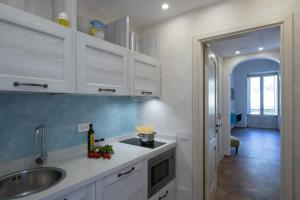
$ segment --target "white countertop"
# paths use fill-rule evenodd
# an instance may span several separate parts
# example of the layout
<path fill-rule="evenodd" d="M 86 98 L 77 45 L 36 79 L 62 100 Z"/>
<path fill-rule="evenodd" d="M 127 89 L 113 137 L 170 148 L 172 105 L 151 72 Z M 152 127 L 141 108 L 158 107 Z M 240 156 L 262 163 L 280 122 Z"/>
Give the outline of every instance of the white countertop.
<path fill-rule="evenodd" d="M 18 200 L 52 200 L 63 196 L 70 192 L 82 187 L 87 184 L 92 183 L 112 173 L 122 169 L 130 165 L 142 160 L 147 159 L 175 147 L 176 145 L 176 141 L 167 139 L 155 139 L 158 141 L 166 143 L 166 144 L 156 148 L 152 149 L 116 142 L 112 143 L 115 153 L 110 160 L 98 159 L 90 159 L 85 156 L 70 159 L 63 161 L 50 163 L 46 166 L 57 167 L 61 168 L 65 170 L 67 175 L 63 181 L 56 185 L 44 191 L 21 198 Z"/>

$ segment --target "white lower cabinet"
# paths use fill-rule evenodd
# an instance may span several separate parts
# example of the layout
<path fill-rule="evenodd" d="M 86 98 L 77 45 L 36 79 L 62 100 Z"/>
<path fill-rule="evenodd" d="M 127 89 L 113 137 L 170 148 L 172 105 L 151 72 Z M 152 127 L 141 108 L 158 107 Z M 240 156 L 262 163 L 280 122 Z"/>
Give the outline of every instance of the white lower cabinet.
<path fill-rule="evenodd" d="M 144 162 L 141 162 L 134 165 L 130 166 L 115 173 L 107 177 L 96 182 L 96 200 L 146 200 L 146 189 L 145 168 Z"/>
<path fill-rule="evenodd" d="M 175 191 L 176 183 L 175 185 L 175 180 L 174 180 L 171 182 L 159 191 L 148 200 L 175 200 L 176 198 Z"/>
<path fill-rule="evenodd" d="M 67 195 L 56 200 L 95 200 L 95 184 L 91 184 L 89 185 L 84 187 L 80 189 L 70 193 Z"/>

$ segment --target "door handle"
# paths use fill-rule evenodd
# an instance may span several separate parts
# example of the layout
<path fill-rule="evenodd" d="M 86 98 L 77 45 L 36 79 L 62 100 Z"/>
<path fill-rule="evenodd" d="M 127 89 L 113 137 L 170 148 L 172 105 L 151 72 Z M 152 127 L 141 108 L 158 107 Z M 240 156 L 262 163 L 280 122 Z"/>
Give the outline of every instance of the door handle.
<path fill-rule="evenodd" d="M 112 93 L 116 92 L 116 89 L 107 89 L 99 88 L 99 92 L 107 91 L 108 92 L 114 92 Z"/>
<path fill-rule="evenodd" d="M 141 94 L 146 95 L 144 94 L 152 95 L 152 92 L 150 91 L 142 91 Z"/>
<path fill-rule="evenodd" d="M 223 126 L 222 122 L 216 122 L 216 127 L 222 127 Z"/>
<path fill-rule="evenodd" d="M 159 200 L 166 198 L 168 195 L 168 191 L 169 193 L 168 189 L 165 194 L 166 195 L 162 195 L 164 196 L 159 197 Z"/>
<path fill-rule="evenodd" d="M 118 176 L 119 177 L 121 177 L 125 175 L 129 174 L 135 170 L 135 167 L 133 167 L 128 171 L 123 173 L 119 173 Z"/>
<path fill-rule="evenodd" d="M 48 84 L 44 84 L 30 83 L 23 83 L 15 82 L 12 84 L 16 87 L 21 86 L 28 86 L 39 87 L 48 88 Z"/>

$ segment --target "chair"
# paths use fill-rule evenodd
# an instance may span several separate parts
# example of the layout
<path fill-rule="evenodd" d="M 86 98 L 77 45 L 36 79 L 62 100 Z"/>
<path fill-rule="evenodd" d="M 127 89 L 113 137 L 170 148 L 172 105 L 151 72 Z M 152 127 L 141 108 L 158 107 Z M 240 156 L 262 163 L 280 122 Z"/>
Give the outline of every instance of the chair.
<path fill-rule="evenodd" d="M 240 143 L 239 139 L 233 136 L 231 136 L 231 147 L 235 148 L 236 154 L 237 156 L 238 152 L 238 149 L 240 145 Z"/>

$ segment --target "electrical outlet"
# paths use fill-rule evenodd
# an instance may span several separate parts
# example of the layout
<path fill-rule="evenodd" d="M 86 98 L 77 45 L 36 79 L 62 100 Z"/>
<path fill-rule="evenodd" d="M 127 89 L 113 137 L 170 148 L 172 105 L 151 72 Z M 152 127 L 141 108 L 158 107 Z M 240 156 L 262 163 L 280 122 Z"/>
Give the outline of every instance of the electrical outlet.
<path fill-rule="evenodd" d="M 89 131 L 89 127 L 90 123 L 81 123 L 79 124 L 78 125 L 78 133 L 81 133 Z"/>

